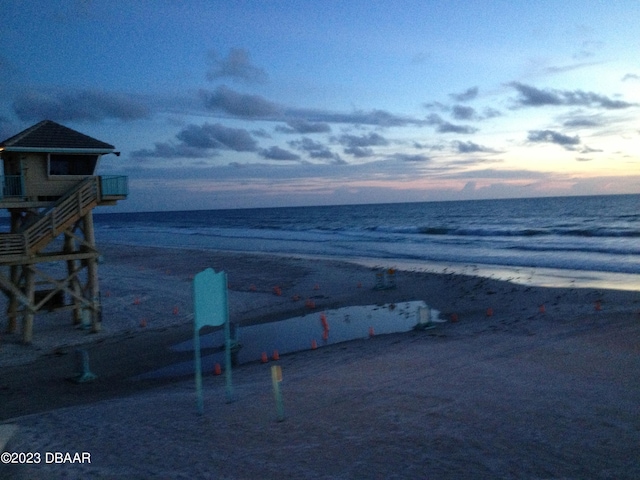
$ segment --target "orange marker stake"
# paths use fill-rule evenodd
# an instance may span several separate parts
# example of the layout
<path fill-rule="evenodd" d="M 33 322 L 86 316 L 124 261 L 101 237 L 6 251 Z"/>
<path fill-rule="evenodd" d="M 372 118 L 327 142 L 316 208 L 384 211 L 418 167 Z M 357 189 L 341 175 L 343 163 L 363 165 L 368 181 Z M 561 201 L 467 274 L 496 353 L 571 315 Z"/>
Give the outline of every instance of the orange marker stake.
<path fill-rule="evenodd" d="M 273 351 L 272 360 L 276 361 L 280 359 L 278 350 L 275 350 Z"/>
<path fill-rule="evenodd" d="M 329 330 L 329 326 L 328 324 L 326 315 L 323 312 L 320 316 L 320 318 L 323 328 L 323 330 L 327 331 Z"/>
<path fill-rule="evenodd" d="M 221 367 L 219 363 L 216 363 L 214 367 L 214 375 L 221 375 Z"/>
<path fill-rule="evenodd" d="M 369 328 L 369 337 L 373 337 L 375 336 L 375 332 L 373 327 L 371 325 Z"/>
<path fill-rule="evenodd" d="M 544 303 L 543 305 L 542 303 L 539 307 L 539 311 L 542 315 L 543 314 L 546 312 L 545 307 Z"/>
<path fill-rule="evenodd" d="M 315 339 L 313 341 L 312 339 L 311 345 L 311 349 L 313 350 L 317 349 L 317 343 Z"/>
<path fill-rule="evenodd" d="M 261 358 L 261 363 L 267 363 L 268 361 L 268 357 L 266 352 L 263 352 Z"/>

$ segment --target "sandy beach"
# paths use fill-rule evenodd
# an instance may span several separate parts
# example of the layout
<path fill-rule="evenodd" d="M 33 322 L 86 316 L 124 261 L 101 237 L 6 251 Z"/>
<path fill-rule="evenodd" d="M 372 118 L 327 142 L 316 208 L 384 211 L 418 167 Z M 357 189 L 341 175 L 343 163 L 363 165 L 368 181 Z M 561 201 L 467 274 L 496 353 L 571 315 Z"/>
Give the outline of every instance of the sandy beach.
<path fill-rule="evenodd" d="M 3 335 L 0 340 L 0 423 L 19 427 L 5 449 L 10 452 L 38 452 L 41 463 L 0 465 L 0 478 L 39 479 L 75 478 L 120 479 L 155 478 L 251 479 L 258 478 L 603 478 L 640 478 L 638 451 L 640 443 L 640 386 L 640 292 L 602 289 L 545 288 L 453 273 L 396 272 L 396 289 L 374 290 L 376 269 L 341 262 L 267 255 L 106 245 L 100 271 L 104 329 L 96 334 L 72 328 L 69 311 L 36 316 L 33 346 L 20 345 L 19 334 Z M 383 335 L 284 355 L 277 361 L 247 363 L 234 369 L 235 402 L 226 402 L 224 376 L 205 375 L 205 415 L 197 415 L 193 376 L 136 381 L 136 375 L 192 358 L 192 353 L 172 351 L 170 346 L 193 337 L 191 286 L 193 275 L 207 267 L 228 272 L 230 320 L 244 326 L 305 315 L 315 322 L 320 312 L 350 305 L 385 305 L 421 300 L 441 312 L 444 322 L 429 330 Z M 96 381 L 77 385 L 69 380 L 75 373 L 77 348 L 86 349 Z M 285 420 L 278 421 L 272 388 L 270 366 L 281 366 Z M 51 452 L 90 454 L 90 462 L 61 464 L 46 461 Z"/>

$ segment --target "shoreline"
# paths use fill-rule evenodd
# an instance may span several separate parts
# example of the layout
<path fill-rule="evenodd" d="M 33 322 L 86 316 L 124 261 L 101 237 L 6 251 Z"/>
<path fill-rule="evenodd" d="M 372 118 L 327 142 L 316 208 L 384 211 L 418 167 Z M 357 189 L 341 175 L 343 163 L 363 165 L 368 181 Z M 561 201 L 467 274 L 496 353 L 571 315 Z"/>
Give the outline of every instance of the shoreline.
<path fill-rule="evenodd" d="M 602 277 L 594 279 L 588 276 L 589 272 L 536 269 L 506 269 L 496 266 L 440 264 L 433 262 L 428 265 L 397 261 L 382 264 L 378 259 L 321 257 L 292 254 L 255 253 L 178 248 L 174 247 L 123 246 L 118 244 L 102 244 L 103 259 L 99 268 L 103 313 L 102 331 L 91 333 L 70 325 L 71 311 L 36 314 L 33 345 L 22 345 L 20 332 L 1 335 L 0 340 L 0 367 L 23 365 L 42 357 L 101 342 L 113 336 L 140 335 L 146 331 L 192 325 L 192 307 L 191 287 L 193 275 L 209 267 L 228 272 L 230 321 L 241 325 L 279 321 L 312 313 L 305 305 L 305 299 L 313 299 L 316 311 L 350 306 L 420 300 L 441 312 L 445 321 L 452 314 L 465 317 L 470 307 L 464 297 L 474 296 L 474 291 L 485 289 L 493 294 L 499 290 L 515 292 L 531 291 L 536 298 L 530 302 L 530 311 L 534 313 L 540 304 L 551 301 L 554 292 L 580 292 L 593 303 L 606 292 L 627 302 L 640 302 L 640 282 L 630 285 L 627 277 L 622 289 L 619 283 L 602 285 Z M 398 289 L 375 291 L 376 273 L 390 268 L 397 270 Z M 488 308 L 496 309 L 494 300 L 473 309 L 475 316 Z M 434 295 L 415 287 L 422 282 L 441 293 Z M 461 284 L 458 295 L 446 287 L 451 284 Z M 581 279 L 572 279 L 571 272 L 586 275 Z M 6 297 L 1 297 L 0 308 L 6 309 Z M 276 296 L 273 291 L 276 287 L 282 293 Z"/>
<path fill-rule="evenodd" d="M 640 274 L 599 270 L 588 270 L 515 265 L 489 264 L 478 262 L 460 262 L 395 258 L 330 255 L 295 253 L 282 253 L 270 251 L 258 252 L 252 251 L 209 248 L 202 245 L 193 244 L 188 247 L 150 244 L 146 245 L 133 244 L 125 242 L 119 243 L 113 242 L 106 245 L 114 246 L 151 248 L 177 250 L 185 250 L 236 255 L 261 255 L 282 258 L 305 259 L 348 263 L 373 268 L 393 268 L 404 271 L 436 273 L 455 273 L 472 276 L 477 276 L 541 287 L 578 288 L 587 288 L 617 290 L 640 291 Z"/>

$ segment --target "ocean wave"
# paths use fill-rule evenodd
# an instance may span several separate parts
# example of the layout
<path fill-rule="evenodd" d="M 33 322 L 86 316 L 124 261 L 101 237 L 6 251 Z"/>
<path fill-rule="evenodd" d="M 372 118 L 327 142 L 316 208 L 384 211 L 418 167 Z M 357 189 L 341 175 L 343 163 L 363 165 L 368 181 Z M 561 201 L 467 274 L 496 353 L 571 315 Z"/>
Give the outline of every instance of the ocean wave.
<path fill-rule="evenodd" d="M 528 227 L 518 228 L 486 227 L 439 227 L 425 226 L 421 227 L 403 226 L 388 227 L 384 226 L 368 227 L 368 231 L 396 234 L 415 234 L 431 236 L 463 236 L 486 237 L 525 237 L 548 236 L 585 237 L 615 237 L 640 238 L 640 230 L 625 228 L 595 228 L 591 229 L 585 228 L 559 228 L 555 227 L 543 228 L 532 228 Z"/>

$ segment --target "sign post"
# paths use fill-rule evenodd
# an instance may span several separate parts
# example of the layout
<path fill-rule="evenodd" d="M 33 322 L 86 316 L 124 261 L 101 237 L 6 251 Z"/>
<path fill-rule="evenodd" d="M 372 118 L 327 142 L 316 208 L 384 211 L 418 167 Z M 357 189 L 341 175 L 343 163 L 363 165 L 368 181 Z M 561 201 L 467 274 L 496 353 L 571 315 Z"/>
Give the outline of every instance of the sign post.
<path fill-rule="evenodd" d="M 231 347 L 230 328 L 228 316 L 227 279 L 225 272 L 216 273 L 213 269 L 208 268 L 194 276 L 193 286 L 194 308 L 194 343 L 195 377 L 198 413 L 203 414 L 202 371 L 200 349 L 200 329 L 204 326 L 219 326 L 224 325 L 225 337 L 225 370 L 227 401 L 232 402 L 233 396 L 231 369 Z"/>

